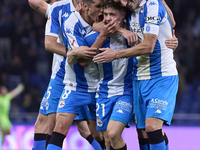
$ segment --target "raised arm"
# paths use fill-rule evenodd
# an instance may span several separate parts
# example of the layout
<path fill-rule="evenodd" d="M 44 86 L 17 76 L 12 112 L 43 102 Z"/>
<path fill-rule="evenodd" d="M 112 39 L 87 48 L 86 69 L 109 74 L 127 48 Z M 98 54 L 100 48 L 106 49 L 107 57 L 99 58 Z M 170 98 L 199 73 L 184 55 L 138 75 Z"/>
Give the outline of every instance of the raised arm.
<path fill-rule="evenodd" d="M 47 11 L 48 6 L 48 2 L 47 4 L 46 0 L 28 0 L 30 7 L 32 8 L 36 11 L 45 16 Z"/>
<path fill-rule="evenodd" d="M 10 95 L 11 93 L 12 98 L 18 97 L 17 96 L 21 93 L 22 93 L 24 89 L 24 86 L 21 82 L 16 88 L 9 92 Z"/>

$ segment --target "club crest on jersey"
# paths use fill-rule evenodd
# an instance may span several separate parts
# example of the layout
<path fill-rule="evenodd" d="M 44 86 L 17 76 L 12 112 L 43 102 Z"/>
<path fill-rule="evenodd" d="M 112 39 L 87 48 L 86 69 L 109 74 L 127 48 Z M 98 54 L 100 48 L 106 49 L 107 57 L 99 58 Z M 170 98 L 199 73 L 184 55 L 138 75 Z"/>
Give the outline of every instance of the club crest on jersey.
<path fill-rule="evenodd" d="M 144 8 L 142 7 L 140 11 L 140 13 L 143 13 L 144 12 Z"/>
<path fill-rule="evenodd" d="M 48 110 L 49 106 L 48 100 L 46 100 L 46 110 Z"/>
<path fill-rule="evenodd" d="M 102 127 L 103 125 L 103 123 L 99 117 L 97 119 L 97 126 Z"/>
<path fill-rule="evenodd" d="M 146 27 L 146 31 L 149 32 L 150 30 L 150 25 L 147 25 Z"/>
<path fill-rule="evenodd" d="M 65 99 L 61 100 L 59 104 L 59 108 L 60 108 L 64 107 L 65 103 L 65 100 L 63 100 Z"/>

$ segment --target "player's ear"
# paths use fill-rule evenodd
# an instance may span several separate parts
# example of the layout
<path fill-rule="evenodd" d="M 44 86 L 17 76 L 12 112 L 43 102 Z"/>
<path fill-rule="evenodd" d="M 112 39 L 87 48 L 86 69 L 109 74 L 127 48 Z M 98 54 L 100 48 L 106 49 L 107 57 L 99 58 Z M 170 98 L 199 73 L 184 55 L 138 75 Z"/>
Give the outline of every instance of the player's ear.
<path fill-rule="evenodd" d="M 83 3 L 82 6 L 83 10 L 88 10 L 89 8 L 87 3 Z"/>
<path fill-rule="evenodd" d="M 126 11 L 124 9 L 122 13 L 123 17 L 124 19 L 126 15 Z"/>

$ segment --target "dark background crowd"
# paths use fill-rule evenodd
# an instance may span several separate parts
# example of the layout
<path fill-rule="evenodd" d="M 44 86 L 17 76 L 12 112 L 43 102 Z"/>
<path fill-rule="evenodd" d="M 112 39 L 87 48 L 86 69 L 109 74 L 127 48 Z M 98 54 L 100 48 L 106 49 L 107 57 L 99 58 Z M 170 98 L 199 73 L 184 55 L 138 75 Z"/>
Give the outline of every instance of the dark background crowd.
<path fill-rule="evenodd" d="M 21 82 L 25 84 L 25 91 L 19 97 L 15 98 L 12 102 L 10 114 L 11 121 L 17 123 L 33 123 L 38 112 L 40 103 L 49 81 L 51 72 L 52 53 L 46 52 L 44 46 L 44 37 L 46 18 L 40 14 L 31 9 L 27 0 L 1 0 L 0 11 L 0 85 L 6 85 L 10 91 L 17 86 Z M 175 34 L 179 41 L 179 45 L 175 52 L 175 59 L 177 63 L 177 67 L 179 72 L 179 79 L 180 79 L 174 118 L 172 124 L 177 125 L 200 125 L 200 48 L 200 0 L 165 0 L 173 12 L 176 21 Z"/>

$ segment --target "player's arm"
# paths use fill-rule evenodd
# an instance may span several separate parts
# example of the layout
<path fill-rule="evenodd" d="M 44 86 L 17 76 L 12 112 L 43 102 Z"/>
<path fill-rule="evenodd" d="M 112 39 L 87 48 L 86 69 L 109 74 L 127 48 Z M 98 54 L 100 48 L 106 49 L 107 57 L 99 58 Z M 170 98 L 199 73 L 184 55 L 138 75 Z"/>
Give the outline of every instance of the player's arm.
<path fill-rule="evenodd" d="M 134 32 L 128 30 L 124 28 L 119 28 L 116 33 L 122 35 L 125 39 L 126 37 L 129 46 L 134 46 L 132 45 L 138 44 L 138 39 L 139 39 L 137 34 Z"/>
<path fill-rule="evenodd" d="M 24 86 L 21 82 L 16 88 L 9 92 L 9 93 L 12 97 L 13 98 L 17 97 L 20 93 L 22 93 L 24 89 Z"/>
<path fill-rule="evenodd" d="M 173 14 L 171 10 L 166 3 L 165 0 L 161 0 L 161 1 L 163 4 L 168 14 L 173 28 L 174 28 L 176 24 Z"/>
<path fill-rule="evenodd" d="M 50 35 L 46 35 L 45 38 L 45 47 L 46 51 L 58 54 L 64 56 L 66 56 L 66 50 L 65 46 L 62 45 L 57 42 L 57 39 L 59 39 L 55 36 Z"/>
<path fill-rule="evenodd" d="M 157 39 L 157 35 L 153 34 L 144 34 L 144 41 L 141 43 L 133 47 L 121 50 L 115 51 L 109 48 L 102 48 L 99 50 L 105 51 L 101 53 L 95 56 L 94 55 L 93 61 L 99 64 L 100 63 L 107 63 L 113 61 L 114 59 L 123 58 L 133 57 L 145 54 L 149 54 L 153 53 L 153 50 Z"/>
<path fill-rule="evenodd" d="M 45 15 L 48 7 L 48 2 L 47 4 L 46 0 L 28 0 L 30 7 L 34 9 L 36 11 L 42 14 L 43 15 Z"/>
<path fill-rule="evenodd" d="M 60 44 L 60 43 L 57 42 L 60 30 L 60 26 L 58 18 L 59 18 L 58 14 L 59 12 L 58 7 L 54 7 L 52 11 L 50 12 L 49 17 L 46 23 L 45 32 L 45 47 L 46 51 L 58 54 L 64 56 L 66 56 L 66 50 L 65 46 Z"/>
<path fill-rule="evenodd" d="M 79 46 L 81 47 L 77 47 L 72 50 L 68 50 L 67 55 L 67 60 L 69 64 L 74 64 L 78 62 L 83 66 L 85 67 L 89 65 L 87 64 L 82 60 L 85 59 L 87 60 L 92 59 L 93 56 L 96 55 L 97 51 L 97 48 L 90 48 L 86 46 Z"/>

